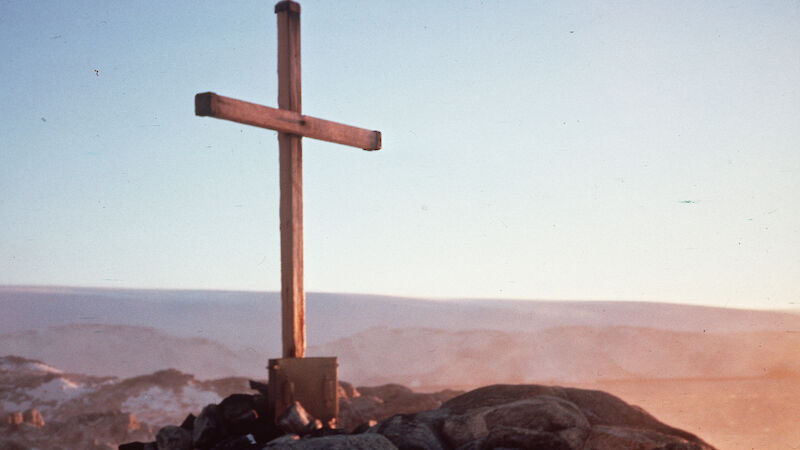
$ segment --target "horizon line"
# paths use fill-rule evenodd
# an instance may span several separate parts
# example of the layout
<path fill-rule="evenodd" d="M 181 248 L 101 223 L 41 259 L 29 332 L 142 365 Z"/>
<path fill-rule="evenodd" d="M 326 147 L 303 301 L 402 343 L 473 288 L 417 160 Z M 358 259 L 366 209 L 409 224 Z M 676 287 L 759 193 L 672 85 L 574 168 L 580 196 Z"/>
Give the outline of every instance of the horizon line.
<path fill-rule="evenodd" d="M 365 296 L 381 297 L 421 301 L 455 303 L 462 302 L 480 302 L 484 301 L 501 302 L 529 302 L 552 303 L 615 303 L 672 305 L 702 308 L 721 309 L 747 311 L 767 311 L 796 313 L 800 314 L 800 306 L 785 308 L 767 308 L 727 306 L 704 303 L 693 303 L 681 301 L 615 299 L 578 299 L 562 298 L 558 299 L 546 298 L 514 298 L 470 297 L 462 296 L 442 297 L 394 294 L 329 291 L 307 291 L 306 294 Z M 163 292 L 207 292 L 230 293 L 273 294 L 280 295 L 280 290 L 237 289 L 209 288 L 183 288 L 123 287 L 49 284 L 0 284 L 0 290 L 38 291 L 53 292 L 74 290 L 105 291 L 140 291 Z"/>

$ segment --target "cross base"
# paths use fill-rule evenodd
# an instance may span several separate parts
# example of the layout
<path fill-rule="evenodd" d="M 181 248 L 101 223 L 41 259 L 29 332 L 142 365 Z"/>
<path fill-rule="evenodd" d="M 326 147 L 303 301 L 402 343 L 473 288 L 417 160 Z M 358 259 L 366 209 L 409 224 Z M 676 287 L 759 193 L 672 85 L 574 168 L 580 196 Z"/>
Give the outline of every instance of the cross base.
<path fill-rule="evenodd" d="M 324 424 L 335 426 L 338 415 L 338 376 L 337 372 L 338 364 L 336 357 L 313 357 L 311 358 L 285 358 L 269 360 L 269 407 L 276 419 L 295 401 L 299 402 L 307 412 Z"/>

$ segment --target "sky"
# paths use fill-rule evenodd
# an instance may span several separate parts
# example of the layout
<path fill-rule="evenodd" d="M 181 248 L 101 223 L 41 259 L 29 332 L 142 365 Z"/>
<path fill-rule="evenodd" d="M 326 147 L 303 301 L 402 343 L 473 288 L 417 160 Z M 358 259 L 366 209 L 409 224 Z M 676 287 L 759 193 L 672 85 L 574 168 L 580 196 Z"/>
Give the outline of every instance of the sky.
<path fill-rule="evenodd" d="M 301 1 L 303 113 L 382 132 L 384 149 L 373 153 L 304 138 L 305 290 L 368 293 L 433 298 L 477 298 L 659 301 L 747 308 L 794 309 L 800 306 L 800 1 L 545 2 L 469 1 Z M 0 284 L 275 291 L 280 289 L 277 132 L 194 115 L 194 94 L 205 91 L 277 107 L 276 19 L 271 2 L 0 1 Z"/>

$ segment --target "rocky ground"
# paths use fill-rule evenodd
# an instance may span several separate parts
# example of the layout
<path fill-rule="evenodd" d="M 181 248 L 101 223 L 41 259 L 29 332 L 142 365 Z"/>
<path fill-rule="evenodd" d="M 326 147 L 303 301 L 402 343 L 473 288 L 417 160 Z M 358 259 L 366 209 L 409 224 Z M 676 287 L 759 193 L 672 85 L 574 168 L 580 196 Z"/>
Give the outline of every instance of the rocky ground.
<path fill-rule="evenodd" d="M 643 410 L 603 391 L 533 385 L 494 385 L 466 392 L 447 390 L 434 393 L 417 393 L 396 383 L 374 387 L 355 387 L 342 382 L 339 389 L 340 421 L 337 429 L 324 427 L 296 404 L 275 421 L 268 413 L 262 385 L 237 377 L 204 382 L 173 369 L 128 379 L 68 374 L 38 361 L 12 356 L 0 357 L 0 411 L 5 419 L 0 426 L 0 449 L 103 449 L 142 450 L 207 449 L 211 450 L 368 448 L 435 449 L 531 448 L 554 449 L 708 449 L 713 448 L 695 435 L 663 424 Z"/>
<path fill-rule="evenodd" d="M 209 381 L 198 381 L 193 376 L 173 370 L 166 370 L 143 376 L 124 379 L 113 377 L 97 377 L 65 372 L 38 361 L 15 356 L 5 356 L 0 359 L 0 449 L 70 449 L 115 448 L 119 443 L 132 440 L 150 440 L 160 427 L 183 419 L 188 411 L 198 411 L 207 404 L 219 401 L 227 395 L 248 390 L 247 380 L 242 378 L 228 378 Z"/>
<path fill-rule="evenodd" d="M 158 431 L 155 442 L 137 442 L 120 446 L 120 450 L 189 450 L 196 448 L 217 450 L 266 449 L 449 449 L 472 450 L 487 449 L 610 450 L 615 449 L 704 450 L 713 448 L 698 437 L 660 422 L 646 412 L 602 391 L 532 385 L 492 385 L 457 395 L 443 402 L 441 400 L 455 393 L 417 394 L 397 384 L 365 389 L 364 396 L 357 389 L 343 387 L 341 401 L 346 426 L 340 429 L 325 428 L 296 403 L 278 418 L 276 426 L 265 408 L 267 400 L 260 394 L 230 396 L 217 405 L 206 406 L 197 418 L 190 416 L 179 426 L 167 426 Z M 362 419 L 390 415 L 381 421 L 370 419 L 353 428 L 349 426 Z M 397 413 L 421 408 L 418 412 Z M 434 405 L 436 409 L 423 409 Z"/>

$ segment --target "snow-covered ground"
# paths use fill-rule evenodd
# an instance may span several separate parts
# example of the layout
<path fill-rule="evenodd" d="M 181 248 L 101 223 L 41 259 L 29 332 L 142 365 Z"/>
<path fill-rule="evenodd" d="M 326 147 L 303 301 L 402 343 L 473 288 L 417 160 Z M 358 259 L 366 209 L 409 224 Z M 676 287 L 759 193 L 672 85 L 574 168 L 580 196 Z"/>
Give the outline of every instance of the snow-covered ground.
<path fill-rule="evenodd" d="M 53 367 L 38 361 L 30 360 L 23 358 L 5 357 L 7 358 L 0 358 L 0 373 L 4 372 L 13 371 L 19 374 L 26 373 L 38 374 L 43 373 L 54 373 L 58 374 L 63 373 L 62 371 Z"/>
<path fill-rule="evenodd" d="M 43 362 L 16 356 L 0 356 L 0 448 L 6 448 L 3 439 L 13 429 L 16 443 L 28 448 L 52 448 L 56 443 L 62 448 L 85 448 L 97 436 L 114 448 L 121 442 L 136 440 L 151 440 L 154 431 L 165 425 L 179 423 L 190 413 L 198 414 L 205 405 L 218 402 L 231 393 L 249 391 L 246 379 L 238 378 L 204 381 L 198 380 L 192 375 L 175 370 L 165 370 L 133 378 L 97 377 L 74 373 L 66 373 Z M 6 414 L 22 413 L 25 418 L 21 427 L 16 427 L 6 420 Z M 43 418 L 45 424 L 28 422 L 34 416 Z M 32 409 L 38 410 L 40 416 L 30 413 Z"/>
<path fill-rule="evenodd" d="M 94 390 L 88 386 L 73 381 L 67 378 L 58 377 L 42 383 L 31 389 L 18 389 L 14 392 L 9 392 L 11 398 L 2 400 L 2 409 L 9 411 L 21 411 L 35 407 L 42 412 L 48 412 L 58 407 L 64 402 Z"/>
<path fill-rule="evenodd" d="M 135 414 L 139 420 L 150 423 L 161 423 L 165 417 L 182 417 L 191 412 L 197 415 L 206 404 L 219 403 L 222 399 L 218 393 L 195 385 L 189 385 L 174 389 L 165 389 L 158 386 L 154 386 L 133 396 L 127 398 L 121 405 L 123 411 L 129 411 Z"/>
<path fill-rule="evenodd" d="M 51 412 L 66 402 L 93 391 L 98 382 L 86 382 L 78 380 L 79 376 L 71 376 L 58 369 L 39 361 L 13 356 L 0 357 L 0 409 L 10 412 L 23 411 L 34 407 L 41 412 Z"/>

